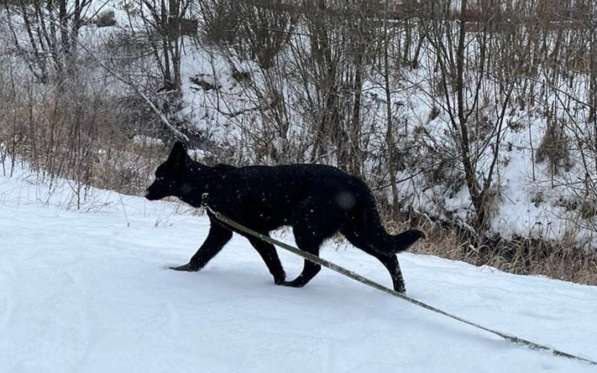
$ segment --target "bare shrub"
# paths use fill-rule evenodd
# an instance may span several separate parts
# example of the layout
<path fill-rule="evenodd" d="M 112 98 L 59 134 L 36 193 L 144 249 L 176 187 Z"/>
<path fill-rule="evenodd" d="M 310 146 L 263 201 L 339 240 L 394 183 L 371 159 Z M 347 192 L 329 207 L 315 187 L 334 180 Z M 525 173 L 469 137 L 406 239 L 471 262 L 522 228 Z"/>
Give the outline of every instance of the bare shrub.
<path fill-rule="evenodd" d="M 240 30 L 239 26 L 241 22 L 241 12 L 239 8 L 239 2 L 227 0 L 208 0 L 200 3 L 200 9 L 203 19 L 203 33 L 205 41 L 215 46 L 232 45 L 237 42 Z"/>
<path fill-rule="evenodd" d="M 117 100 L 106 97 L 104 88 L 90 86 L 78 79 L 59 86 L 41 85 L 24 81 L 0 88 L 0 96 L 4 96 L 8 102 L 6 106 L 0 106 L 0 143 L 13 161 L 24 160 L 38 177 L 52 187 L 54 181 L 60 178 L 70 180 L 77 207 L 86 197 L 90 186 L 133 194 L 138 194 L 144 189 L 157 161 L 166 150 L 162 143 L 143 144 L 136 141 L 132 133 L 142 133 L 139 129 L 133 131 L 130 126 L 131 118 L 137 115 L 134 110 L 125 114 L 123 108 L 118 106 Z"/>
<path fill-rule="evenodd" d="M 539 146 L 536 151 L 536 162 L 547 162 L 550 170 L 555 174 L 559 173 L 560 169 L 565 168 L 570 168 L 570 159 L 569 140 L 562 126 L 552 122 L 548 124 L 547 130 Z"/>
<path fill-rule="evenodd" d="M 98 14 L 96 18 L 93 21 L 96 25 L 99 28 L 104 27 L 108 27 L 113 26 L 117 24 L 117 22 L 115 18 L 115 12 L 112 10 L 105 10 Z"/>

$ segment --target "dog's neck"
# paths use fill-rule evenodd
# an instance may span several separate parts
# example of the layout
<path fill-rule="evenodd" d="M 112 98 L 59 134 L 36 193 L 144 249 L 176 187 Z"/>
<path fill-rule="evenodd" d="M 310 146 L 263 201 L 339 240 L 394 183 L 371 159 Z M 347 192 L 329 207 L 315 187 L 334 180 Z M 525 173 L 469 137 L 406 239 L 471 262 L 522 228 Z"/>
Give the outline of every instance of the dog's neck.
<path fill-rule="evenodd" d="M 200 207 L 202 203 L 202 195 L 205 193 L 217 193 L 220 188 L 219 187 L 224 181 L 225 176 L 218 172 L 212 167 L 202 165 L 194 161 L 187 169 L 188 175 L 188 181 L 181 185 L 178 197 L 181 201 L 189 204 L 194 207 Z"/>

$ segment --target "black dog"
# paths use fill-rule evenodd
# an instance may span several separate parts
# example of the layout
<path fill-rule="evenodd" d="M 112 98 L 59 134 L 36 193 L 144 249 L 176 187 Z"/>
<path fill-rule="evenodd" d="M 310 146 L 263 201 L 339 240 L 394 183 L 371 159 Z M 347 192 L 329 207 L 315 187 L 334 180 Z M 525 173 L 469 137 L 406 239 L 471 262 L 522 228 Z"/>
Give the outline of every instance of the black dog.
<path fill-rule="evenodd" d="M 238 168 L 226 165 L 206 166 L 194 161 L 188 156 L 182 143 L 176 142 L 167 160 L 157 168 L 154 183 L 146 190 L 146 199 L 156 200 L 169 196 L 174 196 L 195 207 L 201 206 L 203 193 L 208 193 L 210 207 L 241 224 L 266 235 L 271 231 L 285 225 L 292 227 L 296 242 L 300 249 L 318 255 L 321 243 L 339 231 L 355 246 L 378 259 L 390 273 L 395 291 L 405 292 L 404 283 L 396 254 L 405 250 L 419 239 L 425 237 L 420 230 L 409 230 L 397 235 L 389 235 L 382 226 L 373 196 L 364 182 L 334 167 L 314 164 L 306 164 L 275 166 L 252 166 Z M 237 232 L 245 236 L 261 256 L 277 284 L 302 288 L 322 269 L 318 265 L 305 260 L 303 272 L 293 281 L 285 282 L 285 273 L 274 246 L 253 237 Z M 212 259 L 232 237 L 233 229 L 224 225 L 208 213 L 211 221 L 210 231 L 204 243 L 193 256 L 188 264 L 171 269 L 185 271 L 198 271 Z"/>

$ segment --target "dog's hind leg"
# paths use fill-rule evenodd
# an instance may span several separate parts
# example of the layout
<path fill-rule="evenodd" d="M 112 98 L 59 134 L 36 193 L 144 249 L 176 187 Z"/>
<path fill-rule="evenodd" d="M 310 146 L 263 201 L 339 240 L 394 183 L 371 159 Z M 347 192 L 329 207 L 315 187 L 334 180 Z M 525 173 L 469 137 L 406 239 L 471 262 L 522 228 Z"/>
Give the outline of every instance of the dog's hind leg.
<path fill-rule="evenodd" d="M 371 253 L 371 255 L 375 256 L 386 268 L 389 272 L 392 279 L 393 285 L 394 290 L 401 293 L 405 293 L 405 285 L 403 277 L 397 256 L 394 254 L 388 255 L 386 256 L 375 253 Z"/>
<path fill-rule="evenodd" d="M 305 286 L 308 282 L 316 276 L 321 269 L 321 265 L 313 263 L 305 259 L 303 271 L 301 273 L 297 278 L 292 281 L 286 282 L 282 282 L 281 285 L 293 287 L 301 287 Z M 318 255 L 318 249 L 317 252 L 308 251 L 315 255 Z"/>
<path fill-rule="evenodd" d="M 336 208 L 327 199 L 322 201 L 310 200 L 304 201 L 301 205 L 295 212 L 293 231 L 297 246 L 302 250 L 317 256 L 319 255 L 320 247 L 324 240 L 330 237 L 339 230 L 344 218 L 343 211 Z M 288 282 L 283 282 L 282 285 L 294 287 L 302 287 L 317 275 L 321 269 L 321 265 L 305 260 L 303 269 L 300 275 L 292 281 Z"/>
<path fill-rule="evenodd" d="M 232 232 L 218 223 L 212 220 L 211 223 L 210 230 L 206 239 L 202 245 L 192 257 L 188 264 L 176 267 L 170 267 L 171 269 L 181 271 L 198 271 L 206 265 L 222 248 L 232 237 Z"/>
<path fill-rule="evenodd" d="M 322 243 L 329 235 L 309 229 L 309 225 L 294 225 L 293 230 L 297 245 L 300 249 L 315 255 L 319 255 L 319 250 Z M 288 282 L 283 282 L 282 285 L 294 287 L 303 287 L 312 279 L 316 276 L 321 269 L 321 266 L 306 260 L 304 262 L 304 267 L 300 275 L 292 281 Z"/>
<path fill-rule="evenodd" d="M 285 280 L 285 274 L 284 270 L 274 246 L 257 238 L 252 237 L 248 237 L 248 238 L 252 245 L 257 251 L 260 255 L 268 268 L 269 272 L 273 275 L 275 284 L 282 284 Z"/>
<path fill-rule="evenodd" d="M 342 230 L 343 235 L 348 239 L 351 244 L 360 249 L 373 256 L 379 260 L 389 272 L 393 283 L 394 290 L 401 293 L 405 292 L 405 285 L 404 281 L 397 256 L 391 252 L 386 255 L 382 254 L 376 248 L 372 247 L 369 241 L 365 237 L 355 234 L 354 230 L 346 228 Z"/>

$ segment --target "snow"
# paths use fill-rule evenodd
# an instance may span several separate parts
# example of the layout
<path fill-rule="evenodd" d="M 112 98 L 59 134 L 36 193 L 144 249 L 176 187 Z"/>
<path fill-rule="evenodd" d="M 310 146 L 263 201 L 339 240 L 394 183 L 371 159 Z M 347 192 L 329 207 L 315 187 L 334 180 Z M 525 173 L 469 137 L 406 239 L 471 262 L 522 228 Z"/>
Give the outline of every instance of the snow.
<path fill-rule="evenodd" d="M 210 222 L 171 202 L 150 203 L 141 198 L 94 190 L 81 210 L 72 210 L 67 183 L 54 185 L 53 193 L 22 171 L 14 178 L 0 177 L 0 372 L 307 372 L 383 372 L 394 371 L 425 372 L 538 372 L 542 371 L 593 372 L 596 367 L 514 345 L 364 286 L 325 269 L 303 290 L 275 286 L 263 263 L 245 239 L 236 236 L 208 266 L 198 273 L 175 272 L 165 267 L 185 263 L 204 238 Z M 487 267 L 477 267 L 433 257 L 406 253 L 399 255 L 407 283 L 408 295 L 481 324 L 597 360 L 596 331 L 597 288 L 537 277 L 512 275 Z M 353 248 L 328 244 L 322 251 L 322 256 L 389 286 L 389 276 L 376 260 Z M 302 269 L 302 260 L 279 250 L 290 279 Z M 280 237 L 293 241 L 281 232 Z"/>

